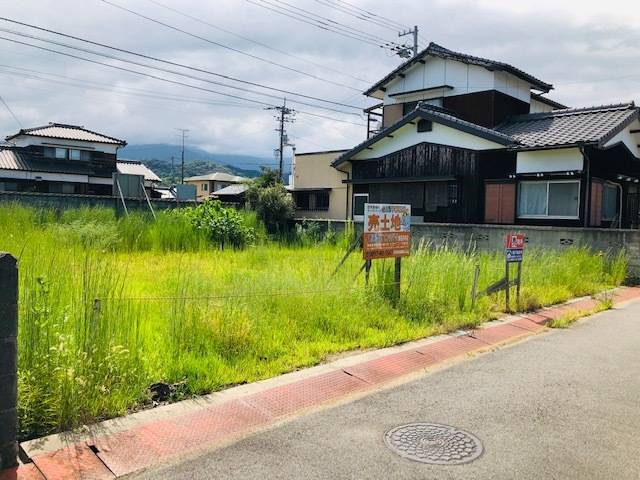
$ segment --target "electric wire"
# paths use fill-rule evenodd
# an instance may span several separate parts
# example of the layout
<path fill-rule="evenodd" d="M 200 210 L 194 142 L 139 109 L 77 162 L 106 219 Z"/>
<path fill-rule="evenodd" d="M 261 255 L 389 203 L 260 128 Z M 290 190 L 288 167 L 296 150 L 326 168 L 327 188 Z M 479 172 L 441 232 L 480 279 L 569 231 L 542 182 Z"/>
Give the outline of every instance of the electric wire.
<path fill-rule="evenodd" d="M 101 62 L 76 55 L 67 52 L 63 52 L 46 47 L 36 45 L 10 38 L 0 36 L 0 40 L 8 41 L 13 43 L 32 47 L 41 50 L 99 65 L 154 79 L 160 81 L 176 85 L 199 90 L 248 102 L 259 104 L 265 107 L 273 107 L 278 106 L 260 100 L 247 98 L 232 94 L 218 91 L 199 86 L 165 78 L 150 73 L 142 72 L 124 67 Z M 333 120 L 339 122 L 363 126 L 364 124 L 353 122 L 347 120 L 330 117 L 316 113 L 296 109 L 297 112 L 306 115 Z M 316 108 L 323 108 L 316 105 L 310 105 Z"/>
<path fill-rule="evenodd" d="M 264 58 L 224 44 L 196 34 L 153 18 L 110 1 L 111 0 L 98 0 L 108 5 L 167 28 L 216 46 L 229 50 L 234 52 L 284 69 L 293 72 L 321 81 L 345 88 L 357 90 L 355 87 L 331 80 L 270 60 Z"/>
<path fill-rule="evenodd" d="M 249 3 L 274 12 L 301 22 L 342 36 L 360 41 L 379 48 L 389 48 L 385 45 L 382 45 L 378 43 L 362 37 L 351 35 L 342 31 L 332 29 L 325 25 L 320 24 L 316 21 L 310 21 L 295 14 L 287 13 L 288 10 L 281 11 L 282 7 L 274 7 L 261 3 L 255 0 L 245 0 Z"/>
<path fill-rule="evenodd" d="M 398 27 L 392 26 L 386 23 L 377 21 L 376 19 L 369 17 L 362 13 L 355 11 L 350 10 L 347 8 L 338 4 L 333 3 L 327 0 L 314 0 L 315 2 L 338 11 L 374 25 L 391 30 L 392 31 L 396 32 L 400 29 Z"/>
<path fill-rule="evenodd" d="M 280 49 L 272 46 L 265 43 L 237 33 L 225 28 L 219 26 L 178 9 L 171 7 L 156 0 L 146 0 L 155 5 L 168 10 L 184 17 L 212 28 L 260 46 L 275 52 L 279 54 L 284 55 L 320 68 L 348 77 L 357 81 L 369 84 L 373 83 L 372 81 L 360 78 L 352 75 L 342 70 L 336 69 L 313 61 L 303 57 Z"/>
<path fill-rule="evenodd" d="M 20 121 L 16 115 L 1 95 L 0 97 L 0 101 L 16 122 L 20 127 L 21 129 L 24 128 L 23 125 Z"/>
<path fill-rule="evenodd" d="M 360 110 L 360 107 L 332 101 L 283 89 L 268 86 L 255 82 L 244 80 L 238 78 L 204 69 L 199 68 L 149 55 L 118 47 L 53 30 L 0 16 L 0 20 L 52 34 L 103 48 L 154 61 L 194 71 L 211 75 L 228 80 L 273 91 L 287 95 L 291 95 L 334 105 Z M 56 43 L 51 40 L 8 29 L 0 29 L 2 31 L 51 43 Z M 87 52 L 79 47 L 72 46 L 64 44 L 68 48 L 78 49 Z M 107 54 L 91 51 L 89 53 L 104 56 Z M 118 60 L 133 63 L 131 60 Z M 146 66 L 152 68 L 159 69 L 159 67 Z M 239 89 L 239 87 L 231 86 L 229 87 Z M 175 73 L 179 75 L 185 75 L 181 73 Z M 115 56 L 110 58 L 118 59 Z"/>
<path fill-rule="evenodd" d="M 173 70 L 147 64 L 88 49 L 61 42 L 56 41 L 33 35 L 6 29 L 0 27 L 0 32 L 9 33 L 18 36 L 25 37 L 52 44 L 66 48 L 114 60 L 168 73 L 188 78 L 199 81 L 258 95 L 264 96 L 270 98 L 279 100 L 283 97 L 275 95 L 257 91 L 204 78 Z M 350 112 L 346 112 L 333 108 L 311 104 L 298 100 L 293 100 L 298 103 L 304 105 L 344 114 L 358 116 L 360 115 Z M 357 107 L 351 106 L 350 108 L 361 110 Z M 338 102 L 324 101 L 327 103 L 336 103 Z M 347 106 L 345 103 L 340 106 Z M 313 100 L 318 100 L 316 96 Z"/>

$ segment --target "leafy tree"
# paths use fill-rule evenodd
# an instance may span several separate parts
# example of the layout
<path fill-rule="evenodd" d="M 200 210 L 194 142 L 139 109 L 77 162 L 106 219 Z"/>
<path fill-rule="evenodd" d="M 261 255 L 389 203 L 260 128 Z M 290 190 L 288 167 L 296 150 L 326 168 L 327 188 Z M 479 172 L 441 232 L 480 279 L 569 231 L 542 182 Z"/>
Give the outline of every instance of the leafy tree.
<path fill-rule="evenodd" d="M 293 219 L 295 212 L 295 206 L 291 197 L 284 186 L 277 170 L 269 169 L 263 169 L 261 175 L 252 181 L 246 195 L 247 200 L 251 208 L 254 209 L 259 220 L 263 222 L 268 233 L 274 234 L 283 233 L 287 231 L 289 220 Z"/>

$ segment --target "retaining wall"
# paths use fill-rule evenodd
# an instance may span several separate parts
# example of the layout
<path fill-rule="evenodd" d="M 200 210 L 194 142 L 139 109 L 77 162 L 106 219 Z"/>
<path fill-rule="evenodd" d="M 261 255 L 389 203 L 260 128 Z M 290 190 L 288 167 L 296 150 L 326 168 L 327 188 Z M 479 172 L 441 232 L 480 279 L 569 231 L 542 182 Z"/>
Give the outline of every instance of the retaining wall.
<path fill-rule="evenodd" d="M 640 230 L 580 228 L 557 227 L 518 226 L 462 224 L 418 223 L 411 226 L 414 245 L 423 240 L 438 245 L 446 244 L 466 248 L 470 246 L 483 251 L 495 251 L 503 248 L 506 233 L 523 233 L 526 237 L 527 246 L 560 250 L 576 246 L 587 246 L 595 251 L 608 252 L 617 252 L 624 249 L 629 258 L 630 275 L 635 278 L 640 278 Z M 328 227 L 329 223 L 335 231 L 343 231 L 347 222 L 338 220 L 315 220 Z M 355 224 L 357 231 L 362 231 L 363 225 L 360 221 Z"/>
<path fill-rule="evenodd" d="M 18 203 L 26 205 L 24 206 L 46 207 L 64 210 L 83 207 L 102 207 L 111 208 L 119 212 L 123 211 L 122 201 L 119 197 L 95 195 L 61 194 L 47 193 L 15 192 L 3 192 L 0 192 L 0 204 L 5 203 Z M 175 200 L 169 200 L 151 199 L 151 203 L 154 209 L 161 210 L 193 206 L 194 202 L 178 202 Z M 128 210 L 148 210 L 147 199 L 125 198 L 125 202 Z"/>

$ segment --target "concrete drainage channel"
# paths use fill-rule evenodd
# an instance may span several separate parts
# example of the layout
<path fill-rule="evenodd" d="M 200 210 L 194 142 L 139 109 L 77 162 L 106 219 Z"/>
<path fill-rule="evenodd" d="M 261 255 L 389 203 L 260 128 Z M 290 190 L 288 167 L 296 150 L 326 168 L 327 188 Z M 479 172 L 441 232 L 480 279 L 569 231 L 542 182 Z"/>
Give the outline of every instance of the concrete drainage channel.
<path fill-rule="evenodd" d="M 448 425 L 429 423 L 412 423 L 393 428 L 385 433 L 384 440 L 387 447 L 393 452 L 402 457 L 415 461 L 427 464 L 440 465 L 458 465 L 472 462 L 481 456 L 483 452 L 483 445 L 477 437 L 467 432 Z"/>

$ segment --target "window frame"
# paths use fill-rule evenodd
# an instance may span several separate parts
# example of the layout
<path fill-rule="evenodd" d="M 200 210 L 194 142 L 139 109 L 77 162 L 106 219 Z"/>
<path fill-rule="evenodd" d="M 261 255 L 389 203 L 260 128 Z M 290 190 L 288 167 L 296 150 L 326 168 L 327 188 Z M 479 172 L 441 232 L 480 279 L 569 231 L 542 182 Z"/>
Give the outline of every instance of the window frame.
<path fill-rule="evenodd" d="M 529 180 L 519 181 L 518 184 L 517 203 L 516 208 L 517 218 L 522 219 L 538 219 L 561 220 L 580 220 L 580 215 L 582 182 L 578 179 L 571 180 Z M 574 216 L 556 215 L 549 215 L 549 201 L 550 185 L 553 184 L 578 184 L 578 199 L 576 215 Z M 546 214 L 542 215 L 528 214 L 520 214 L 520 193 L 523 184 L 546 184 L 546 201 L 545 206 Z"/>
<path fill-rule="evenodd" d="M 602 185 L 603 190 L 602 197 L 602 205 L 601 220 L 607 222 L 612 222 L 617 220 L 620 216 L 620 200 L 618 197 L 620 194 L 620 185 L 612 182 L 604 182 Z M 615 201 L 615 214 L 611 217 L 605 217 L 605 190 L 608 188 L 613 189 L 615 193 L 614 195 Z"/>

